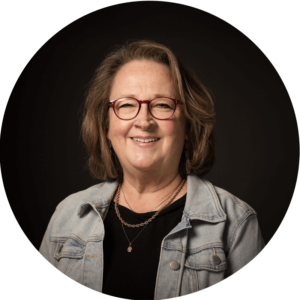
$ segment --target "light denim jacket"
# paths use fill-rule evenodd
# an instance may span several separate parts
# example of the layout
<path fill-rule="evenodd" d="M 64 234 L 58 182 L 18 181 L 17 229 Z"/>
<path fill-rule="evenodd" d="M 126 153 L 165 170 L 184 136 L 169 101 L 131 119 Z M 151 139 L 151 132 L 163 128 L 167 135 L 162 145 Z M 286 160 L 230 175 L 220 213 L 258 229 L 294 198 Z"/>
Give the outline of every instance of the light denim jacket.
<path fill-rule="evenodd" d="M 209 287 L 236 272 L 254 258 L 264 248 L 264 243 L 258 223 L 256 212 L 248 205 L 223 189 L 213 186 L 210 182 L 201 179 L 194 175 L 189 175 L 187 179 L 187 197 L 181 221 L 162 241 L 160 257 L 157 275 L 154 299 L 165 299 L 188 294 Z M 110 183 L 106 182 L 91 187 L 85 190 L 71 195 L 59 204 L 51 219 L 39 250 L 45 258 L 57 268 L 71 278 L 84 285 L 100 292 L 102 291 L 104 261 L 103 252 L 103 242 L 105 235 L 104 220 L 114 193 L 117 187 L 117 182 Z M 174 265 L 174 261 L 179 263 L 179 268 L 174 271 Z"/>

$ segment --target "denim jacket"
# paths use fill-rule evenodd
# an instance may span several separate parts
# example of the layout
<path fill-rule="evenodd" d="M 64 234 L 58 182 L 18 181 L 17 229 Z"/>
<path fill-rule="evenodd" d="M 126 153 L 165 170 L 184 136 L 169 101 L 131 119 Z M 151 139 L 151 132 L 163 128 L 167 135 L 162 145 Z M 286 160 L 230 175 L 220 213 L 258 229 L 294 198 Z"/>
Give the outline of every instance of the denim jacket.
<path fill-rule="evenodd" d="M 187 179 L 187 196 L 181 222 L 162 240 L 159 264 L 157 274 L 154 299 L 163 299 L 175 297 L 192 293 L 210 286 L 233 274 L 254 258 L 264 248 L 264 242 L 259 227 L 256 213 L 249 205 L 222 189 L 214 186 L 209 182 L 190 174 Z M 110 183 L 105 182 L 71 195 L 61 202 L 57 207 L 51 219 L 41 245 L 40 252 L 48 261 L 65 274 L 80 283 L 97 291 L 102 292 L 104 259 L 103 254 L 103 242 L 105 235 L 104 220 L 118 183 L 114 182 Z"/>

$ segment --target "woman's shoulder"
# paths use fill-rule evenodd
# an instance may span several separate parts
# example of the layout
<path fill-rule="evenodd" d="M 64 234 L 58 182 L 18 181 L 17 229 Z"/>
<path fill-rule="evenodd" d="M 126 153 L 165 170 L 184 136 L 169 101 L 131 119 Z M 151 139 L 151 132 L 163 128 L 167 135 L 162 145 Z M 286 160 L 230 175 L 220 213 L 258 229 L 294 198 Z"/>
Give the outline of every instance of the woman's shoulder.
<path fill-rule="evenodd" d="M 246 202 L 242 200 L 236 196 L 226 190 L 221 188 L 214 185 L 213 184 L 214 190 L 215 190 L 221 204 L 221 205 L 225 211 L 238 210 L 242 212 L 244 212 L 248 214 L 256 214 L 255 210 Z"/>
<path fill-rule="evenodd" d="M 81 228 L 91 225 L 95 222 L 98 222 L 99 216 L 101 213 L 101 206 L 106 207 L 110 204 L 112 194 L 115 188 L 116 184 L 104 182 L 92 186 L 84 190 L 71 194 L 58 204 L 50 222 L 51 224 L 51 236 L 63 236 L 67 237 L 76 228 L 76 233 Z M 80 236 L 85 240 L 85 235 L 83 232 Z M 89 217 L 85 217 L 89 215 Z"/>
<path fill-rule="evenodd" d="M 210 215 L 216 219 L 219 215 L 219 219 L 225 216 L 230 217 L 238 217 L 241 215 L 249 214 L 248 215 L 256 214 L 255 210 L 247 203 L 231 193 L 226 190 L 215 185 L 205 179 L 198 177 L 194 174 L 188 176 L 188 194 L 191 194 L 189 198 L 192 198 L 190 207 L 190 211 L 197 209 L 203 214 Z"/>
<path fill-rule="evenodd" d="M 104 182 L 92 186 L 80 191 L 71 194 L 64 199 L 57 205 L 56 210 L 58 212 L 65 212 L 69 213 L 72 211 L 77 211 L 80 206 L 85 203 L 89 201 L 98 197 L 102 187 L 106 184 Z"/>

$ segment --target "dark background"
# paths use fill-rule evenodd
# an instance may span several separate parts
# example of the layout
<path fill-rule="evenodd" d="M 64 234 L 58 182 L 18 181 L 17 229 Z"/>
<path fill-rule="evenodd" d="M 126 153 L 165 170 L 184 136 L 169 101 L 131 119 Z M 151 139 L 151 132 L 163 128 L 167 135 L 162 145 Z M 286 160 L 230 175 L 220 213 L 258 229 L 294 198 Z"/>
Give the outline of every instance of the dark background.
<path fill-rule="evenodd" d="M 86 167 L 87 155 L 79 134 L 82 108 L 88 84 L 96 68 L 113 47 L 130 39 L 151 39 L 169 46 L 178 57 L 193 70 L 213 94 L 216 110 L 215 136 L 216 140 L 216 162 L 212 171 L 205 177 L 215 185 L 223 188 L 250 204 L 257 212 L 263 236 L 266 242 L 270 240 L 283 219 L 292 197 L 297 177 L 299 157 L 299 140 L 296 120 L 292 105 L 283 83 L 273 66 L 259 49 L 239 31 L 227 23 L 203 11 L 178 4 L 159 2 L 136 2 L 109 7 L 90 14 L 74 22 L 55 35 L 38 51 L 25 68 L 14 87 L 5 112 L 1 134 L 1 167 L 3 180 L 8 199 L 18 222 L 33 245 L 39 247 L 48 223 L 58 203 L 69 195 L 99 182 L 91 177 Z"/>

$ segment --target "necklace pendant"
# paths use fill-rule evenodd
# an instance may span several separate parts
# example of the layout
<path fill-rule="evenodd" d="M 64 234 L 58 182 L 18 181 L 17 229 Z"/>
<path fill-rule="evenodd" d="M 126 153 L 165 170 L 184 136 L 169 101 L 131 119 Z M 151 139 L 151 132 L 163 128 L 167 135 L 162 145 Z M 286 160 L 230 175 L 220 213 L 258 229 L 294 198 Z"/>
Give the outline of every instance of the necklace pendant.
<path fill-rule="evenodd" d="M 130 245 L 127 250 L 129 252 L 133 251 L 132 250 L 132 247 Z"/>

